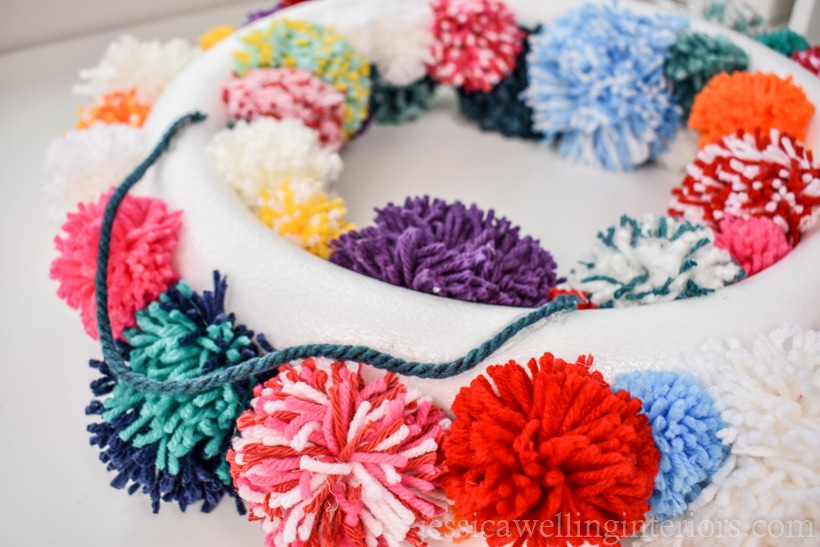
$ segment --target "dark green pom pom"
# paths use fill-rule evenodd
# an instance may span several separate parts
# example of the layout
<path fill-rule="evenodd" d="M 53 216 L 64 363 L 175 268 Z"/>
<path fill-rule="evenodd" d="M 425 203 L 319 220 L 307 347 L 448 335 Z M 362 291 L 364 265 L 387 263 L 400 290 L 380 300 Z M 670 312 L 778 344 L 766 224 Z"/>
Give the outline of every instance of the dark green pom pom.
<path fill-rule="evenodd" d="M 432 106 L 437 83 L 427 76 L 407 86 L 394 86 L 386 83 L 381 79 L 373 67 L 371 77 L 374 82 L 371 97 L 371 112 L 376 122 L 383 124 L 399 124 L 416 119 L 426 110 Z"/>
<path fill-rule="evenodd" d="M 800 34 L 790 29 L 786 28 L 759 35 L 755 37 L 757 41 L 782 54 L 789 57 L 795 52 L 804 51 L 810 47 L 809 42 Z"/>

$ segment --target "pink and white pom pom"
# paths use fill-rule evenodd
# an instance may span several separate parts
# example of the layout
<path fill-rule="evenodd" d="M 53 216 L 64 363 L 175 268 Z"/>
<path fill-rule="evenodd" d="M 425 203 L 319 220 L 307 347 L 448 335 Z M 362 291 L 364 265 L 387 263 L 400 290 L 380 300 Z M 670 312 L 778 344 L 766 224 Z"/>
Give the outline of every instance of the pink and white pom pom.
<path fill-rule="evenodd" d="M 739 131 L 703 148 L 687 169 L 687 176 L 679 187 L 672 189 L 673 199 L 668 212 L 673 215 L 682 215 L 690 221 L 704 223 L 713 228 L 726 216 L 747 219 L 754 217 L 769 218 L 783 230 L 792 245 L 797 244 L 802 236 L 815 222 L 820 212 L 820 165 L 804 145 L 788 134 L 773 129 L 767 132 L 750 133 Z"/>
<path fill-rule="evenodd" d="M 249 506 L 251 520 L 262 520 L 269 547 L 334 545 L 345 546 L 363 545 L 374 546 L 423 545 L 422 530 L 446 509 L 446 499 L 438 490 L 438 480 L 443 472 L 443 456 L 439 448 L 449 421 L 429 399 L 405 388 L 394 373 L 365 384 L 357 364 L 306 358 L 301 364 L 281 366 L 278 376 L 255 388 L 252 404 L 237 420 L 239 434 L 227 456 L 237 491 Z"/>
<path fill-rule="evenodd" d="M 747 277 L 751 276 L 767 268 L 781 259 L 790 252 L 792 248 L 789 244 L 784 233 L 771 219 L 763 217 L 754 217 L 747 219 L 739 219 L 729 216 L 722 219 L 719 225 L 719 229 L 716 233 L 715 246 L 727 250 L 743 269 Z"/>
<path fill-rule="evenodd" d="M 428 73 L 442 84 L 463 88 L 468 91 L 478 91 L 487 92 L 513 70 L 517 56 L 523 47 L 524 32 L 518 28 L 514 13 L 500 0 L 434 0 L 432 6 L 434 11 L 432 59 L 428 65 Z"/>
<path fill-rule="evenodd" d="M 344 122 L 344 96 L 332 86 L 305 69 L 277 68 L 260 68 L 249 71 L 243 78 L 230 81 L 223 86 L 223 100 L 226 104 L 231 119 L 250 121 L 261 115 L 278 119 L 297 119 L 302 121 L 304 125 L 318 132 L 321 143 L 332 150 L 338 150 L 342 144 L 342 129 Z"/>

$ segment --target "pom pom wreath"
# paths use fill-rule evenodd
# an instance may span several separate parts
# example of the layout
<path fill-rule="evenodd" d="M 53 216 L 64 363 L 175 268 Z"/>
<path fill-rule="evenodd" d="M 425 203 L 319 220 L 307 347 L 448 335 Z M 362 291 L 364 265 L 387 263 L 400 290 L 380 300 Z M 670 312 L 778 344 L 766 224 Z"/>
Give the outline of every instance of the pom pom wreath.
<path fill-rule="evenodd" d="M 149 154 L 143 130 L 126 125 L 97 123 L 85 130 L 67 132 L 51 141 L 46 154 L 45 169 L 50 179 L 44 189 L 49 219 L 55 223 L 63 221 L 67 213 L 76 207 L 77 203 L 94 200 L 111 187 L 120 183 Z"/>
<path fill-rule="evenodd" d="M 428 65 L 428 73 L 440 83 L 473 91 L 487 92 L 513 70 L 517 56 L 521 49 L 525 35 L 518 27 L 513 13 L 501 0 L 432 0 L 434 15 L 431 59 Z"/>
<path fill-rule="evenodd" d="M 744 133 L 738 132 L 702 149 L 687 170 L 688 174 L 680 186 L 672 189 L 673 199 L 669 212 L 716 228 L 718 222 L 728 215 L 743 219 L 754 217 L 769 217 L 784 231 L 792 244 L 799 242 L 801 235 L 813 225 L 820 213 L 820 165 L 815 161 L 811 152 L 789 135 L 773 129 L 765 132 Z"/>
<path fill-rule="evenodd" d="M 686 511 L 688 503 L 698 496 L 704 486 L 725 460 L 729 449 L 718 437 L 718 433 L 724 426 L 712 400 L 703 388 L 699 386 L 691 374 L 681 374 L 669 371 L 639 371 L 633 373 L 620 375 L 613 386 L 615 390 L 625 390 L 633 397 L 642 400 L 643 410 L 649 419 L 655 444 L 661 455 L 659 474 L 655 478 L 655 488 L 650 502 L 651 508 L 650 514 L 659 519 L 666 519 L 681 515 Z"/>
<path fill-rule="evenodd" d="M 549 289 L 557 284 L 556 265 L 551 255 L 540 247 L 537 240 L 519 235 L 519 227 L 514 227 L 505 217 L 497 218 L 492 210 L 486 213 L 473 204 L 468 208 L 460 202 L 448 203 L 425 196 L 417 198 L 407 198 L 403 206 L 388 204 L 383 210 L 378 208 L 374 226 L 347 233 L 332 243 L 331 262 L 365 275 L 399 286 L 454 299 L 522 307 L 543 305 L 547 300 Z"/>
<path fill-rule="evenodd" d="M 150 105 L 140 102 L 136 97 L 136 90 L 132 88 L 124 91 L 118 91 L 105 95 L 100 103 L 90 106 L 80 107 L 78 111 L 80 118 L 75 125 L 76 129 L 87 129 L 96 123 L 115 124 L 125 124 L 141 128 L 151 108 Z"/>
<path fill-rule="evenodd" d="M 383 124 L 399 124 L 416 119 L 425 111 L 431 108 L 438 84 L 428 76 L 407 86 L 398 87 L 382 81 L 380 74 L 374 77 L 374 81 L 371 99 L 371 113 L 377 122 Z"/>
<path fill-rule="evenodd" d="M 747 219 L 740 219 L 730 216 L 725 216 L 720 222 L 715 242 L 716 247 L 727 250 L 743 269 L 747 277 L 753 275 L 777 262 L 789 253 L 792 248 L 789 244 L 782 229 L 775 224 L 771 219 L 764 217 L 751 217 Z"/>
<path fill-rule="evenodd" d="M 307 69 L 252 69 L 243 78 L 230 81 L 223 86 L 223 100 L 227 105 L 229 116 L 232 120 L 252 120 L 259 116 L 267 116 L 277 119 L 298 119 L 306 126 L 318 132 L 321 144 L 335 151 L 342 146 L 342 127 L 344 123 L 344 96 L 334 87 L 315 76 Z"/>
<path fill-rule="evenodd" d="M 345 98 L 343 138 L 348 139 L 358 130 L 368 115 L 368 106 L 371 83 L 369 63 L 352 45 L 349 41 L 330 27 L 299 21 L 276 19 L 268 29 L 250 32 L 242 37 L 244 49 L 234 52 L 237 73 L 241 76 L 256 67 L 281 67 L 306 69 L 338 90 Z"/>
<path fill-rule="evenodd" d="M 689 128 L 700 132 L 699 146 L 703 147 L 739 130 L 752 132 L 756 129 L 766 132 L 773 128 L 790 134 L 800 140 L 804 139 L 809 121 L 815 111 L 815 107 L 808 99 L 802 89 L 792 82 L 791 76 L 783 79 L 774 74 L 737 72 L 730 74 L 720 74 L 714 77 L 695 98 L 689 120 Z"/>
<path fill-rule="evenodd" d="M 277 377 L 255 388 L 251 408 L 243 413 L 237 422 L 238 434 L 228 455 L 236 488 L 249 507 L 251 520 L 262 520 L 268 546 L 357 545 L 422 545 L 420 530 L 443 512 L 446 501 L 434 491 L 444 470 L 439 445 L 449 423 L 441 410 L 416 391 L 408 391 L 392 373 L 365 384 L 356 364 L 307 359 L 299 365 L 283 365 Z"/>
<path fill-rule="evenodd" d="M 660 460 L 646 415 L 640 414 L 641 402 L 623 391 L 613 393 L 601 374 L 590 370 L 591 358 L 580 357 L 576 363 L 568 363 L 547 353 L 538 360 L 531 359 L 526 369 L 514 361 L 488 367 L 487 372 L 460 390 L 451 408 L 456 418 L 443 444 L 448 473 L 442 480 L 443 487 L 460 512 L 475 519 L 490 546 L 514 545 L 531 547 L 581 545 L 585 540 L 594 545 L 610 544 L 611 536 L 629 536 L 642 526 Z M 509 525 L 521 522 L 536 522 L 535 530 Z M 574 523 L 567 526 L 560 520 L 569 518 Z"/>
<path fill-rule="evenodd" d="M 755 40 L 780 53 L 788 57 L 792 56 L 793 53 L 803 51 L 810 47 L 809 42 L 800 34 L 787 28 L 756 35 Z"/>
<path fill-rule="evenodd" d="M 262 189 L 260 198 L 262 202 L 258 215 L 262 221 L 279 235 L 314 254 L 322 258 L 328 258 L 331 251 L 328 243 L 356 227 L 345 219 L 347 212 L 342 197 L 330 198 L 325 194 L 314 190 L 315 185 L 296 182 L 282 183 L 272 195 Z"/>
<path fill-rule="evenodd" d="M 670 50 L 670 55 L 664 67 L 664 73 L 672 87 L 675 100 L 688 118 L 694 98 L 713 77 L 722 72 L 730 73 L 747 69 L 749 62 L 748 55 L 728 38 L 721 35 L 710 35 L 699 33 L 689 33 L 680 35 Z"/>
<path fill-rule="evenodd" d="M 140 392 L 115 379 L 105 363 L 91 362 L 103 375 L 91 385 L 94 395 L 105 399 L 92 401 L 86 414 L 101 416 L 102 421 L 88 426 L 92 444 L 101 447 L 101 460 L 118 475 L 111 484 L 118 488 L 126 488 L 132 494 L 140 489 L 151 498 L 154 512 L 159 512 L 160 501 L 177 502 L 183 512 L 189 505 L 203 501 L 202 511 L 209 512 L 224 495 L 235 496 L 225 455 L 235 426 L 235 421 L 249 400 L 254 379 L 221 386 L 202 393 L 188 395 Z M 128 344 L 121 343 L 121 349 L 129 359 L 132 370 L 158 380 L 195 378 L 205 373 L 223 369 L 258 355 L 260 349 L 253 340 L 254 333 L 235 323 L 233 314 L 227 314 L 223 308 L 227 283 L 214 274 L 214 292 L 194 293 L 183 280 L 160 296 L 160 300 L 137 313 L 138 328 L 124 332 Z M 260 334 L 259 343 L 264 349 L 273 350 Z M 240 503 L 236 502 L 240 512 L 245 512 Z"/>
<path fill-rule="evenodd" d="M 542 139 L 543 135 L 535 131 L 532 125 L 533 111 L 520 97 L 529 85 L 529 78 L 527 70 L 527 56 L 530 50 L 528 37 L 532 31 L 522 28 L 525 35 L 521 52 L 517 56 L 514 69 L 488 92 L 468 91 L 462 88 L 458 89 L 459 111 L 467 118 L 477 122 L 484 131 L 496 131 L 507 137 L 518 137 L 526 139 Z"/>
<path fill-rule="evenodd" d="M 675 104 L 663 73 L 663 64 L 677 35 L 686 25 L 685 18 L 669 15 L 639 15 L 616 6 L 585 4 L 547 25 L 538 33 L 530 35 L 529 74 L 530 82 L 525 94 L 526 103 L 533 109 L 533 127 L 544 134 L 544 143 L 558 142 L 558 152 L 571 160 L 615 170 L 629 170 L 647 161 L 665 149 L 680 124 L 680 110 Z"/>
<path fill-rule="evenodd" d="M 702 14 L 704 19 L 711 21 L 715 21 L 726 27 L 746 35 L 753 35 L 763 26 L 764 20 L 762 16 L 744 0 L 709 0 L 704 7 Z"/>
<path fill-rule="evenodd" d="M 657 302 L 664 302 L 705 295 L 741 279 L 745 274 L 728 252 L 715 246 L 713 230 L 672 217 L 661 217 L 657 219 L 648 214 L 642 222 L 623 215 L 619 224 L 598 233 L 598 240 L 592 249 L 572 272 L 570 283 L 574 288 L 588 292 L 593 303 L 602 308 L 635 306 Z"/>
<path fill-rule="evenodd" d="M 260 117 L 251 122 L 239 121 L 233 128 L 219 131 L 212 138 L 207 150 L 216 170 L 235 190 L 245 203 L 253 210 L 257 210 L 260 191 L 275 192 L 279 185 L 292 179 L 310 179 L 323 183 L 336 179 L 341 171 L 342 163 L 339 155 L 321 146 L 316 132 L 304 126 L 301 121 L 293 119 L 277 120 L 267 117 Z"/>
<path fill-rule="evenodd" d="M 222 25 L 211 28 L 198 37 L 198 44 L 202 50 L 208 50 L 220 42 L 234 33 L 236 29 L 232 26 L 228 25 Z"/>
<path fill-rule="evenodd" d="M 198 54 L 198 50 L 183 39 L 176 39 L 162 45 L 159 41 L 142 42 L 126 34 L 110 44 L 103 57 L 95 68 L 80 70 L 80 79 L 85 82 L 74 86 L 74 93 L 81 95 L 90 96 L 97 102 L 112 93 L 132 88 L 136 90 L 136 98 L 139 102 L 151 105 L 157 100 L 165 88 L 185 66 L 189 64 Z"/>
<path fill-rule="evenodd" d="M 119 208 L 112 228 L 108 272 L 109 313 L 114 337 L 119 337 L 124 329 L 135 325 L 135 312 L 155 300 L 177 277 L 172 266 L 172 253 L 177 243 L 181 212 L 168 212 L 165 203 L 157 199 L 126 195 Z M 49 277 L 60 283 L 57 293 L 71 308 L 79 310 L 86 331 L 94 340 L 99 337 L 96 318 L 95 276 L 101 225 L 105 209 L 113 189 L 100 197 L 97 202 L 80 203 L 76 212 L 69 213 L 68 218 L 62 228 L 66 236 L 56 236 L 54 241 L 58 255 L 51 264 Z"/>
<path fill-rule="evenodd" d="M 820 46 L 814 46 L 803 51 L 799 51 L 792 53 L 791 58 L 808 70 L 817 76 L 820 76 Z"/>

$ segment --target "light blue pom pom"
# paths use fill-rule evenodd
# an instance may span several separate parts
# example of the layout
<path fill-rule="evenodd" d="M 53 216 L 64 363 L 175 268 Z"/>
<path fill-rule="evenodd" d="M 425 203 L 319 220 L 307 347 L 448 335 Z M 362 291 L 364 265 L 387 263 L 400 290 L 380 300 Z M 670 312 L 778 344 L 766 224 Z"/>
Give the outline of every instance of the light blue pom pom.
<path fill-rule="evenodd" d="M 531 50 L 528 59 L 530 85 L 522 96 L 534 112 L 534 128 L 545 135 L 545 143 L 557 142 L 559 153 L 576 162 L 598 165 L 614 170 L 629 170 L 649 160 L 665 149 L 681 122 L 681 112 L 673 100 L 662 69 L 670 47 L 687 24 L 685 18 L 669 15 L 644 16 L 616 6 L 586 4 L 562 17 L 530 37 Z"/>
<path fill-rule="evenodd" d="M 614 386 L 616 390 L 625 390 L 642 401 L 644 413 L 648 416 L 656 445 L 661 454 L 660 468 L 655 483 L 655 489 L 650 500 L 651 509 L 650 514 L 659 519 L 673 518 L 684 513 L 689 502 L 696 498 L 728 455 L 729 448 L 718 439 L 717 432 L 725 426 L 705 389 L 699 386 L 692 375 L 666 371 L 640 371 L 618 376 Z"/>

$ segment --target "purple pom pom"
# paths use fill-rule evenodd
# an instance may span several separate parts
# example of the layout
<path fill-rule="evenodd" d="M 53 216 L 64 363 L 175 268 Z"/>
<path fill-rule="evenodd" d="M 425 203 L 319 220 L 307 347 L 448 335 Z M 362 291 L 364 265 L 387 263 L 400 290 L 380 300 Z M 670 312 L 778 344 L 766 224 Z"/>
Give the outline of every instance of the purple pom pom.
<path fill-rule="evenodd" d="M 376 213 L 375 226 L 347 233 L 331 243 L 332 250 L 331 262 L 346 268 L 395 285 L 450 298 L 484 303 L 524 307 L 542 305 L 549 300 L 549 290 L 564 280 L 556 278 L 556 265 L 550 253 L 541 248 L 537 240 L 519 236 L 519 229 L 504 218 L 496 218 L 494 211 L 485 213 L 475 205 L 468 207 L 458 201 L 451 204 L 425 196 L 407 199 L 403 207 L 390 204 Z"/>

